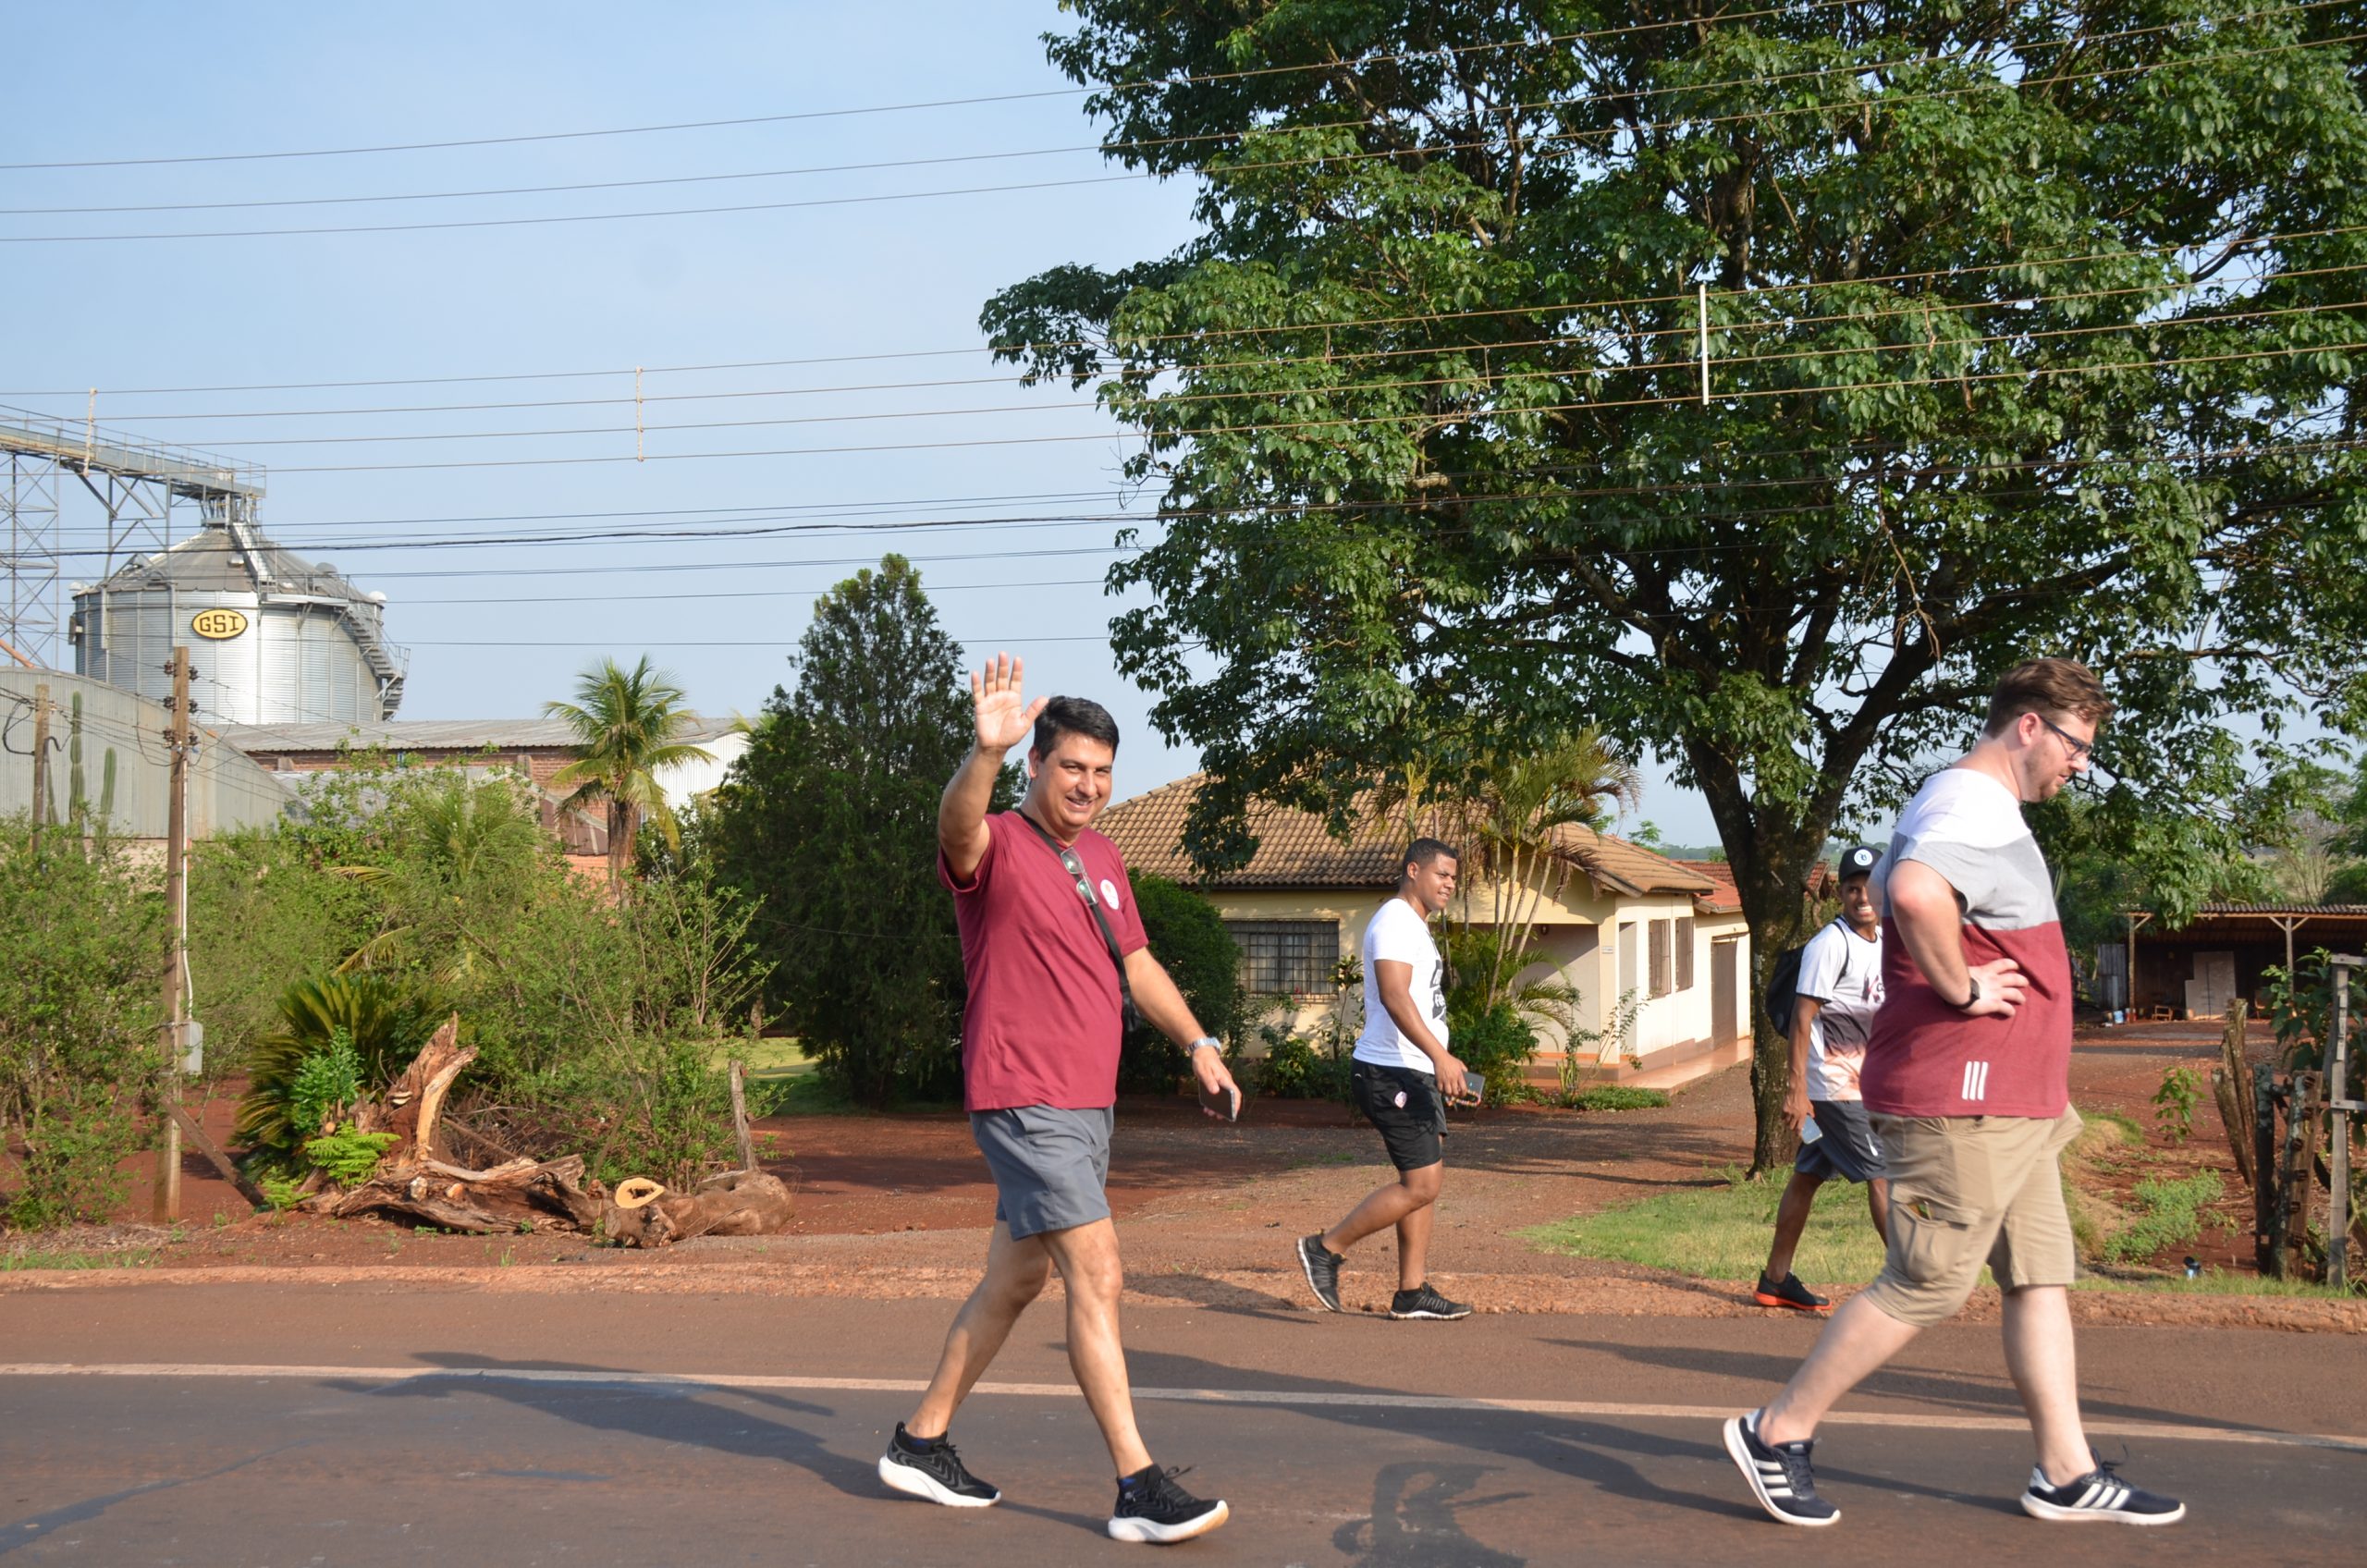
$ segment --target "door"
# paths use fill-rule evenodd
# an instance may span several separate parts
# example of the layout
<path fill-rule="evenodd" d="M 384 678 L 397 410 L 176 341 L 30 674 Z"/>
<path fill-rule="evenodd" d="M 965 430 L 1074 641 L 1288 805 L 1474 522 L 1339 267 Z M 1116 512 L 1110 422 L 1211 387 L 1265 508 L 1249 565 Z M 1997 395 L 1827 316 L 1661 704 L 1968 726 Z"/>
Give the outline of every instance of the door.
<path fill-rule="evenodd" d="M 1727 1044 L 1741 1035 L 1739 957 L 1742 944 L 1735 937 L 1715 938 L 1712 945 L 1712 1038 L 1718 1044 Z"/>

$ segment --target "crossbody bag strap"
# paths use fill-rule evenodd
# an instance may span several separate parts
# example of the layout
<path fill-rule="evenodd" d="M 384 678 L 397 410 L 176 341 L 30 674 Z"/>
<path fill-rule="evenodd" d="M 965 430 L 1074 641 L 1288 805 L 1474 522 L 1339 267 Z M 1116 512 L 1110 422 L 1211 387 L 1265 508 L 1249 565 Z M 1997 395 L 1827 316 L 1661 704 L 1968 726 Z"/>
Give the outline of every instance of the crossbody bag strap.
<path fill-rule="evenodd" d="M 1113 931 L 1103 913 L 1098 900 L 1094 896 L 1088 873 L 1073 849 L 1062 845 L 1040 825 L 1021 810 L 1016 813 L 1059 858 L 1064 868 L 1074 880 L 1077 889 L 1103 938 L 1108 951 L 1116 968 L 1122 996 L 1132 999 L 1122 958 Z"/>

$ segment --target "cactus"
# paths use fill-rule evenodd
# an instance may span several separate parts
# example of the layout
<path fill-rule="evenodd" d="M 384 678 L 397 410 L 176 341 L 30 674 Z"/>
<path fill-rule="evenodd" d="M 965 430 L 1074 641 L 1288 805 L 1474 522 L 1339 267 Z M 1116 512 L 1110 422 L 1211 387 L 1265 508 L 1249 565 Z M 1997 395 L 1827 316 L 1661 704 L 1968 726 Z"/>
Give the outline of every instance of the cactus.
<path fill-rule="evenodd" d="M 117 774 L 117 753 L 111 745 L 105 750 L 103 759 L 101 793 L 98 804 L 98 815 L 103 821 L 112 824 L 114 813 Z"/>
<path fill-rule="evenodd" d="M 86 812 L 87 806 L 83 764 L 83 696 L 76 692 L 70 698 L 69 738 L 68 752 L 69 765 L 68 813 L 67 820 L 79 827 Z"/>

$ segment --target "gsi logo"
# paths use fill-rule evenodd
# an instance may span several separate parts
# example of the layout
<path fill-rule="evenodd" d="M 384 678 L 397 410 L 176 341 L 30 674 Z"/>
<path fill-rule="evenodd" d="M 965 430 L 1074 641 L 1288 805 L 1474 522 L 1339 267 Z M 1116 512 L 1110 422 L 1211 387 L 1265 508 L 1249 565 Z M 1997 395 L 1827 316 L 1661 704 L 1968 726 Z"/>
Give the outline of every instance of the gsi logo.
<path fill-rule="evenodd" d="M 226 640 L 239 636 L 248 627 L 250 619 L 242 612 L 233 608 L 212 608 L 196 613 L 191 621 L 191 630 L 201 637 L 212 640 Z"/>

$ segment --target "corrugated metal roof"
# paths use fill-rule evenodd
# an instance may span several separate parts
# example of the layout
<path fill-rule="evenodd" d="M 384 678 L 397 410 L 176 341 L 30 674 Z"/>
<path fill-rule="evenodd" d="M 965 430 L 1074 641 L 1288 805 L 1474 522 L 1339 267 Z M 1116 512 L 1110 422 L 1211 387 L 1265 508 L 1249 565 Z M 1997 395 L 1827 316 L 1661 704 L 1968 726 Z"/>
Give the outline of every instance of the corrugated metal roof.
<path fill-rule="evenodd" d="M 2284 915 L 2288 916 L 2330 916 L 2349 918 L 2367 917 L 2367 904 L 2253 903 L 2205 903 L 2198 907 L 2197 916 Z"/>
<path fill-rule="evenodd" d="M 573 748 L 577 741 L 574 729 L 562 718 L 536 717 L 509 719 L 390 721 L 376 723 L 322 723 L 216 727 L 225 740 L 250 754 L 333 753 L 343 744 L 361 751 L 381 746 L 394 752 L 475 752 Z M 734 720 L 694 716 L 680 739 L 694 745 L 730 732 Z"/>
<path fill-rule="evenodd" d="M 1184 823 L 1205 776 L 1195 775 L 1107 808 L 1094 827 L 1118 845 L 1131 869 L 1196 886 L 1222 888 L 1393 888 L 1402 869 L 1403 827 L 1394 822 L 1370 821 L 1359 827 L 1345 840 L 1333 837 L 1317 814 L 1267 805 L 1253 806 L 1249 823 L 1259 845 L 1247 866 L 1204 878 L 1183 850 Z M 1557 852 L 1609 889 L 1632 895 L 1657 891 L 1700 895 L 1715 890 L 1712 879 L 1621 839 L 1569 825 L 1557 829 Z"/>

